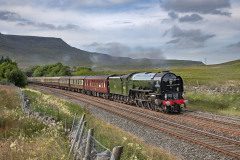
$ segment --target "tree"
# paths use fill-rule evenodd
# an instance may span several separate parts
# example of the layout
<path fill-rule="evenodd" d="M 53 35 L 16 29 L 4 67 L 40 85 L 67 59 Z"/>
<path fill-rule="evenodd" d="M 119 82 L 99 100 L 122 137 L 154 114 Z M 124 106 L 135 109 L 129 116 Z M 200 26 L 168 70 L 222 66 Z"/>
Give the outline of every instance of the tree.
<path fill-rule="evenodd" d="M 9 82 L 15 84 L 17 86 L 22 87 L 26 85 L 27 81 L 27 79 L 24 73 L 18 68 L 17 63 L 13 62 L 10 58 L 7 57 L 7 58 L 2 57 L 0 61 L 0 82 Z"/>
<path fill-rule="evenodd" d="M 42 66 L 36 66 L 32 68 L 33 73 L 32 76 L 37 77 L 46 76 L 50 77 L 55 76 L 70 76 L 71 74 L 70 67 L 66 66 L 65 66 L 61 63 L 55 63 L 57 64 L 53 64 Z"/>
<path fill-rule="evenodd" d="M 26 77 L 22 71 L 16 68 L 15 69 L 11 71 L 8 73 L 6 79 L 7 77 L 8 81 L 16 85 L 17 86 L 22 87 L 26 85 L 27 83 Z"/>

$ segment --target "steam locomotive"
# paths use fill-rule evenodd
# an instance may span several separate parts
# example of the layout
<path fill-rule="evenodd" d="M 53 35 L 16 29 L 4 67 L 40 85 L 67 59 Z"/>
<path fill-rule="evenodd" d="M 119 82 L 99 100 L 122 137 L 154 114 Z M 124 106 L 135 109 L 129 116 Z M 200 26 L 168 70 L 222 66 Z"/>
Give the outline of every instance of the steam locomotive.
<path fill-rule="evenodd" d="M 187 101 L 183 97 L 183 91 L 184 91 L 182 78 L 169 71 L 165 71 L 158 73 L 151 73 L 147 72 L 141 73 L 133 73 L 125 75 L 91 76 L 80 76 L 58 77 L 29 77 L 27 82 L 31 83 L 41 85 L 78 92 L 92 96 L 100 97 L 111 100 L 116 101 L 123 102 L 129 104 L 133 104 L 139 107 L 141 107 L 156 111 L 161 111 L 169 113 L 180 113 L 186 106 Z"/>

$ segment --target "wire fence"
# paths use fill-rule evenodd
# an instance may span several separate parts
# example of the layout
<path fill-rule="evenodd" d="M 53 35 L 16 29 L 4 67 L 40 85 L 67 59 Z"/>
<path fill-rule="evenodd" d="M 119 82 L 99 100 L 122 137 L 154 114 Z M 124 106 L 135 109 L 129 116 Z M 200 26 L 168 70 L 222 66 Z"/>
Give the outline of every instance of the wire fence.
<path fill-rule="evenodd" d="M 78 123 L 76 120 L 76 117 L 74 117 L 71 130 L 69 136 L 71 143 L 71 147 L 69 153 L 69 158 L 73 157 L 73 159 L 88 160 L 119 160 L 123 149 L 123 147 L 119 146 L 114 147 L 112 151 L 106 147 L 96 139 L 94 137 L 94 129 L 91 129 L 87 130 L 86 126 L 85 115 L 84 116 L 83 114 Z"/>

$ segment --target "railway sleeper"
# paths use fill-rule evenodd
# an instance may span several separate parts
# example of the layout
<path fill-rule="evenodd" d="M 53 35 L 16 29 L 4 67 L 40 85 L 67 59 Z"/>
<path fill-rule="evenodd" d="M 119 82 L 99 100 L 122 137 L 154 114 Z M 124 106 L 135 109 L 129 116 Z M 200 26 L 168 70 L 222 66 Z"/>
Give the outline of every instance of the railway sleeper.
<path fill-rule="evenodd" d="M 221 141 L 207 141 L 209 142 L 205 142 L 205 143 L 216 146 L 223 146 L 227 145 L 227 144 Z"/>
<path fill-rule="evenodd" d="M 223 145 L 221 146 L 216 146 L 216 147 L 227 150 L 231 150 L 229 151 L 240 153 L 240 148 L 237 148 L 237 150 L 235 145 Z"/>
<path fill-rule="evenodd" d="M 205 138 L 193 138 L 199 141 L 203 142 L 208 144 L 220 144 L 220 145 L 222 144 L 222 145 L 225 144 L 226 145 L 226 142 L 223 142 L 217 139 L 209 139 L 205 137 Z M 222 143 L 224 143 L 222 144 Z"/>

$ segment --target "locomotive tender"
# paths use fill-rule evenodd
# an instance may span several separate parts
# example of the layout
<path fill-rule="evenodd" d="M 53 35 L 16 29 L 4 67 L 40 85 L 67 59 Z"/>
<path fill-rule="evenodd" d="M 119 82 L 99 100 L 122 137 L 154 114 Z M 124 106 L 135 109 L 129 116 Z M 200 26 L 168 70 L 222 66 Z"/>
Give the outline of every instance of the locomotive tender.
<path fill-rule="evenodd" d="M 165 71 L 160 73 L 150 73 L 146 72 L 142 73 L 132 73 L 127 75 L 93 76 L 80 76 L 58 77 L 29 77 L 27 82 L 35 84 L 62 89 L 78 92 L 89 95 L 126 103 L 135 105 L 157 111 L 163 111 L 169 113 L 175 112 L 176 113 L 180 113 L 182 109 L 186 107 L 187 100 L 184 100 L 183 95 L 184 88 L 183 87 L 183 82 L 182 78 L 169 71 Z"/>

